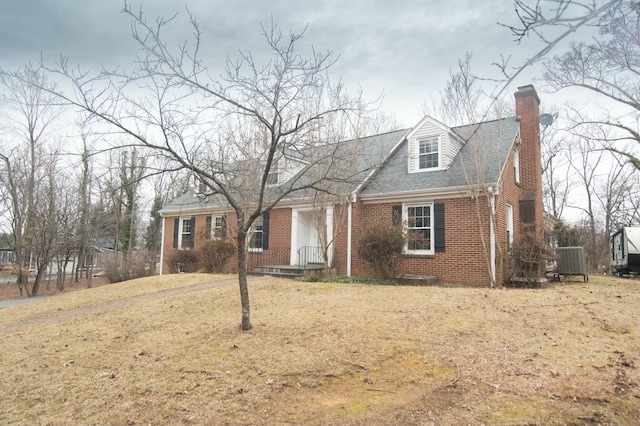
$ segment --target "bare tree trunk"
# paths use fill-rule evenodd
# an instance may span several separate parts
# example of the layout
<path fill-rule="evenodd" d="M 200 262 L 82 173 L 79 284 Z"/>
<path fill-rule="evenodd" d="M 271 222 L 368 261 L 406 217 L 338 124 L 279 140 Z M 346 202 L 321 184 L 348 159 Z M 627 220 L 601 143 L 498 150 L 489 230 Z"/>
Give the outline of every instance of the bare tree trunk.
<path fill-rule="evenodd" d="M 247 279 L 247 243 L 246 245 L 247 234 L 242 227 L 239 227 L 237 238 L 238 252 L 238 274 L 240 294 L 241 298 L 242 316 L 242 321 L 241 326 L 242 330 L 248 330 L 252 328 L 250 317 L 250 303 Z"/>

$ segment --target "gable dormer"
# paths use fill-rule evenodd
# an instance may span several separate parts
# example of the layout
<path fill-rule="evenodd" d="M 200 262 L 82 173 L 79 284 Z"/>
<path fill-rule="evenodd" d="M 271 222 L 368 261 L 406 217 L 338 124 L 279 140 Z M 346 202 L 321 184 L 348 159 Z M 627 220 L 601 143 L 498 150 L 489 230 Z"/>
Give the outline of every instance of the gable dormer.
<path fill-rule="evenodd" d="M 413 173 L 424 172 L 447 169 L 450 165 L 462 146 L 462 142 L 456 137 L 452 133 L 448 127 L 436 120 L 426 115 L 407 135 L 408 157 L 408 172 Z"/>
<path fill-rule="evenodd" d="M 284 183 L 291 179 L 305 167 L 309 163 L 301 158 L 294 152 L 288 149 L 287 152 L 282 155 L 276 160 L 274 161 L 267 179 L 267 185 L 275 185 Z"/>

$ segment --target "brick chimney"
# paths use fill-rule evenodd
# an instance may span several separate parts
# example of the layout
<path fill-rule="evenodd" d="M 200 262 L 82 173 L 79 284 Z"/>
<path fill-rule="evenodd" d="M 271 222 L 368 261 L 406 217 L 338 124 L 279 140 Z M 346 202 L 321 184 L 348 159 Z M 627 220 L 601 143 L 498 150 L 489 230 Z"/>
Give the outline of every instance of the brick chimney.
<path fill-rule="evenodd" d="M 519 204 L 520 222 L 524 232 L 534 232 L 541 240 L 544 236 L 544 226 L 542 192 L 542 178 L 539 113 L 540 100 L 535 89 L 532 85 L 518 87 L 518 91 L 514 94 L 516 101 L 516 113 L 520 118 L 520 132 L 521 142 L 519 155 L 520 161 L 520 176 L 521 194 Z"/>

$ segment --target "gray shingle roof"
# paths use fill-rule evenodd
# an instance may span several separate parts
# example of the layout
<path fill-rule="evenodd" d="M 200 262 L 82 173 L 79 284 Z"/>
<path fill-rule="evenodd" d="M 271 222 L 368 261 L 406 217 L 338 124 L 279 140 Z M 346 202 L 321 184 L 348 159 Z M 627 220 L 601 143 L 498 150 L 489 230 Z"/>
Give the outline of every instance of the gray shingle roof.
<path fill-rule="evenodd" d="M 295 187 L 306 186 L 311 181 L 324 174 L 327 178 L 321 185 L 334 194 L 341 194 L 353 192 L 366 178 L 372 170 L 384 161 L 388 154 L 408 130 L 406 129 L 372 136 L 344 141 L 337 144 L 327 145 L 310 148 L 298 153 L 296 157 L 308 161 L 312 164 L 287 181 L 275 187 L 266 187 L 266 198 L 275 197 L 280 188 L 295 183 Z M 190 212 L 208 208 L 225 208 L 229 203 L 221 196 L 198 196 L 192 193 L 188 193 L 181 196 L 171 202 L 160 211 L 164 214 L 173 214 L 181 212 Z M 306 199 L 312 193 L 313 189 L 301 189 L 292 192 L 282 199 L 286 201 L 292 201 Z"/>
<path fill-rule="evenodd" d="M 518 133 L 520 122 L 515 117 L 482 123 L 478 125 L 469 125 L 450 129 L 466 142 L 448 169 L 413 173 L 408 173 L 408 154 L 406 139 L 391 156 L 389 160 L 372 181 L 360 193 L 365 197 L 424 190 L 432 190 L 461 187 L 477 183 L 477 175 L 484 176 L 482 180 L 487 184 L 494 183 L 498 181 L 514 140 Z"/>
<path fill-rule="evenodd" d="M 490 184 L 498 181 L 514 140 L 518 133 L 520 122 L 516 117 L 453 128 L 450 130 L 466 142 L 448 169 L 408 174 L 407 141 L 402 139 L 410 129 L 405 129 L 373 136 L 341 142 L 340 144 L 313 148 L 301 154 L 313 163 L 315 158 L 324 158 L 320 163 L 302 171 L 290 180 L 289 185 L 294 179 L 300 184 L 307 183 L 316 170 L 327 164 L 333 164 L 329 177 L 333 183 L 332 192 L 339 193 L 349 193 L 357 189 L 369 175 L 373 168 L 381 164 L 395 146 L 398 146 L 383 166 L 361 191 L 363 197 L 378 196 L 461 187 L 477 182 L 477 176 L 481 175 L 484 183 Z M 177 198 L 162 209 L 162 213 L 194 212 L 202 209 L 225 208 L 229 203 L 221 196 L 198 196 L 189 192 Z M 311 190 L 298 190 L 287 195 L 283 200 L 294 201 L 304 199 L 310 194 Z M 346 175 L 353 176 L 347 181 L 340 181 Z M 267 192 L 267 198 L 270 191 L 278 191 L 270 187 Z"/>

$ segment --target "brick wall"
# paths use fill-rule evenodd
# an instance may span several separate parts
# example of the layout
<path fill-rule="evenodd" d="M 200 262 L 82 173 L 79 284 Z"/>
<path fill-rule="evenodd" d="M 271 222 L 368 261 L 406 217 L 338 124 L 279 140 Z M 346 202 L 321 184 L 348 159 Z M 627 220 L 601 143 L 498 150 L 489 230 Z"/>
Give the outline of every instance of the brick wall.
<path fill-rule="evenodd" d="M 515 94 L 516 104 L 516 114 L 521 117 L 521 126 L 520 171 L 522 193 L 521 191 L 520 201 L 530 201 L 533 209 L 533 222 L 523 225 L 535 233 L 538 238 L 542 239 L 544 235 L 544 226 L 542 192 L 541 159 L 539 114 L 540 101 L 533 85 L 519 87 Z M 524 217 L 524 212 L 520 212 L 519 217 Z"/>
<path fill-rule="evenodd" d="M 472 286 L 486 286 L 490 284 L 487 259 L 483 248 L 482 237 L 489 241 L 489 211 L 487 205 L 481 201 L 478 207 L 475 200 L 468 198 L 456 198 L 454 199 L 432 200 L 436 203 L 443 203 L 445 210 L 445 252 L 429 255 L 403 255 L 397 272 L 409 274 L 430 275 L 438 277 L 441 283 L 456 283 Z M 357 254 L 356 246 L 359 235 L 368 227 L 375 226 L 378 221 L 392 221 L 392 206 L 400 203 L 363 204 L 357 203 L 354 208 L 357 212 L 358 217 L 362 216 L 365 220 L 360 222 L 354 229 L 353 275 L 372 277 L 371 267 Z"/>
<path fill-rule="evenodd" d="M 288 208 L 270 210 L 269 248 L 255 254 L 249 253 L 249 263 L 251 263 L 253 257 L 261 256 L 264 261 L 272 260 L 274 264 L 289 263 L 289 259 L 291 238 L 291 209 Z M 165 225 L 165 229 L 163 242 L 164 246 L 162 274 L 169 274 L 168 260 L 175 250 L 173 247 L 173 239 L 174 221 L 177 216 L 164 217 Z M 207 217 L 212 215 L 209 213 L 204 213 L 193 215 L 184 215 L 180 217 L 195 217 L 196 221 L 194 246 L 191 250 L 198 250 L 202 247 L 202 243 L 205 238 Z M 237 236 L 237 220 L 234 212 L 227 212 L 227 238 L 232 239 L 235 243 Z M 237 256 L 233 256 L 228 262 L 224 272 L 231 273 L 237 273 L 238 269 L 237 262 Z"/>

